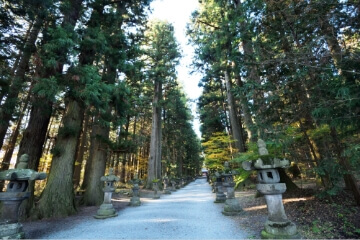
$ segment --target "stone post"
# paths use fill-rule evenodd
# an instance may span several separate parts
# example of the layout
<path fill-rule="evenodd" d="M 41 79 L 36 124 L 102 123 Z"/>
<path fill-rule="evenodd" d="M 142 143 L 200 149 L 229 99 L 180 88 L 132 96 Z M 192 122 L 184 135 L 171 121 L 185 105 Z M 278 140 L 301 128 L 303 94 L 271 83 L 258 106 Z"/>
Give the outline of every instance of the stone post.
<path fill-rule="evenodd" d="M 138 174 L 135 174 L 135 178 L 130 181 L 129 182 L 133 185 L 132 190 L 133 195 L 132 196 L 130 200 L 129 206 L 140 206 L 141 204 L 139 191 L 140 189 L 139 185 L 141 184 L 141 180 L 139 179 L 138 178 Z"/>
<path fill-rule="evenodd" d="M 163 181 L 164 186 L 163 193 L 166 194 L 171 194 L 171 191 L 169 189 L 169 180 L 167 176 L 164 176 Z"/>
<path fill-rule="evenodd" d="M 94 218 L 99 219 L 103 219 L 117 216 L 118 215 L 111 202 L 112 194 L 115 190 L 114 186 L 114 182 L 119 181 L 119 177 L 118 177 L 113 174 L 113 170 L 111 167 L 109 170 L 109 174 L 100 178 L 101 181 L 105 182 L 105 187 L 103 188 L 104 194 L 104 200 L 99 209 L 96 215 L 94 215 Z"/>
<path fill-rule="evenodd" d="M 22 201 L 30 196 L 30 192 L 26 191 L 28 190 L 29 180 L 42 180 L 46 178 L 46 173 L 39 173 L 31 169 L 27 169 L 28 165 L 28 156 L 29 155 L 25 154 L 20 157 L 20 159 L 15 169 L 6 170 L 0 173 L 0 180 L 6 180 L 10 181 L 7 187 L 5 192 L 0 192 L 0 200 L 3 204 L 0 219 L 0 239 L 20 239 L 25 237 L 25 233 L 23 231 L 22 226 L 18 221 L 18 213 L 20 205 Z"/>
<path fill-rule="evenodd" d="M 180 183 L 180 179 L 178 178 L 176 178 L 175 181 L 176 182 L 175 189 L 180 189 L 181 188 Z"/>
<path fill-rule="evenodd" d="M 223 212 L 222 213 L 227 216 L 231 216 L 238 215 L 242 210 L 238 200 L 235 198 L 235 194 L 234 190 L 235 184 L 233 180 L 233 174 L 228 166 L 227 161 L 225 164 L 225 172 L 228 172 L 223 174 L 222 174 L 224 181 L 223 185 L 226 189 L 227 193 Z"/>
<path fill-rule="evenodd" d="M 158 181 L 153 180 L 153 185 L 152 185 L 154 192 L 153 200 L 154 199 L 159 199 L 160 197 L 160 195 L 158 193 L 159 190 Z"/>
<path fill-rule="evenodd" d="M 215 203 L 222 203 L 226 201 L 226 196 L 223 191 L 223 185 L 222 176 L 217 172 L 215 173 L 216 179 L 215 186 L 216 194 L 216 198 Z"/>
<path fill-rule="evenodd" d="M 268 219 L 265 224 L 265 228 L 261 233 L 262 238 L 267 239 L 288 239 L 301 238 L 297 232 L 296 225 L 287 219 L 282 200 L 282 195 L 286 190 L 286 186 L 284 183 L 280 183 L 280 177 L 277 168 L 285 168 L 289 167 L 289 161 L 285 159 L 281 160 L 276 158 L 270 158 L 267 151 L 265 142 L 259 138 L 258 145 L 260 158 L 254 162 L 243 162 L 243 168 L 246 170 L 258 170 L 257 180 L 258 179 L 257 189 L 260 193 L 264 194 L 268 210 Z"/>
<path fill-rule="evenodd" d="M 185 179 L 183 178 L 181 178 L 181 180 L 180 184 L 181 188 L 185 187 L 186 185 Z"/>
<path fill-rule="evenodd" d="M 169 189 L 173 192 L 177 191 L 176 190 L 176 181 L 173 179 L 170 180 L 171 185 L 171 189 Z"/>

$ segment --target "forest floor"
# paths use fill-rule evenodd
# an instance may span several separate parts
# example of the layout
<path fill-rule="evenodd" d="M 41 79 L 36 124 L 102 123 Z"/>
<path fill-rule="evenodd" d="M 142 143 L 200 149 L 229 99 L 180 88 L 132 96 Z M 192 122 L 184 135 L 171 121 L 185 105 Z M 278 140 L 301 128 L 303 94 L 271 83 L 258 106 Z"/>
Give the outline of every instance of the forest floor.
<path fill-rule="evenodd" d="M 295 223 L 302 238 L 307 239 L 360 239 L 360 207 L 356 205 L 351 192 L 345 190 L 338 195 L 330 198 L 319 198 L 317 195 L 318 191 L 315 190 L 314 185 L 309 186 L 303 186 L 303 188 L 292 192 L 285 192 L 283 195 L 284 208 L 289 220 Z M 240 225 L 250 230 L 256 231 L 262 229 L 267 218 L 267 209 L 264 197 L 255 198 L 256 190 L 249 190 L 247 191 L 237 191 L 236 196 L 239 200 L 245 214 L 237 217 Z M 260 238 L 260 235 L 256 234 L 253 238 Z"/>
<path fill-rule="evenodd" d="M 360 239 L 360 207 L 356 205 L 350 192 L 344 190 L 340 195 L 329 198 L 320 198 L 316 196 L 317 191 L 311 185 L 293 192 L 286 192 L 283 196 L 285 211 L 289 219 L 295 223 L 302 238 L 307 239 Z M 255 197 L 257 191 L 253 190 L 246 191 L 236 191 L 236 197 L 239 201 L 244 211 L 238 216 L 231 217 L 242 229 L 247 229 L 250 234 L 248 238 L 260 239 L 260 230 L 262 229 L 267 218 L 267 209 L 264 197 Z M 49 232 L 69 228 L 75 223 L 84 221 L 88 218 L 96 214 L 98 207 L 79 207 L 79 213 L 70 217 L 72 221 L 61 221 L 61 219 L 45 219 L 38 221 L 27 221 L 23 223 L 27 238 L 32 238 L 39 235 L 39 231 Z M 120 193 L 113 195 L 113 204 L 116 210 L 120 211 L 128 206 L 130 196 L 125 195 L 128 190 L 124 190 Z M 146 190 L 141 190 L 141 196 L 144 200 L 152 198 L 154 192 Z"/>

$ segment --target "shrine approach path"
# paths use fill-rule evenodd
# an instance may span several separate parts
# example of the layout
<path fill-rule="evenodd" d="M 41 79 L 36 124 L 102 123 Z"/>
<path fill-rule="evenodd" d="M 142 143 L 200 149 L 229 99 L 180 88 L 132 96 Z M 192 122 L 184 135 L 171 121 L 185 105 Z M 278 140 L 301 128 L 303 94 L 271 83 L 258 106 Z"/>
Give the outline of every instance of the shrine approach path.
<path fill-rule="evenodd" d="M 117 239 L 242 239 L 247 238 L 249 234 L 242 230 L 233 218 L 222 215 L 223 204 L 214 204 L 215 196 L 211 191 L 211 188 L 204 178 L 200 178 L 189 184 L 185 187 L 174 192 L 170 195 L 162 195 L 160 199 L 141 199 L 142 205 L 138 207 L 127 207 L 119 211 L 117 217 L 105 219 L 96 219 L 89 217 L 80 222 L 76 222 L 69 227 L 62 229 L 60 225 L 48 232 L 44 231 L 39 235 L 30 236 L 33 238 L 56 239 L 104 239 L 108 238 Z"/>

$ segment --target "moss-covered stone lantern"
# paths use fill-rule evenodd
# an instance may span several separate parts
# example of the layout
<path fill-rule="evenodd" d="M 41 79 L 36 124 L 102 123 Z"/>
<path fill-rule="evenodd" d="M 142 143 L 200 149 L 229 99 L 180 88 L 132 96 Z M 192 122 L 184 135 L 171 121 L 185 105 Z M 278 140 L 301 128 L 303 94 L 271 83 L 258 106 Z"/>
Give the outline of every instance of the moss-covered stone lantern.
<path fill-rule="evenodd" d="M 140 186 L 142 182 L 141 179 L 138 178 L 138 174 L 136 172 L 134 179 L 130 180 L 129 182 L 133 185 L 132 188 L 132 197 L 131 197 L 129 205 L 132 206 L 140 206 L 141 204 L 139 191 L 140 189 L 139 184 Z"/>
<path fill-rule="evenodd" d="M 165 194 L 171 194 L 171 192 L 169 188 L 169 179 L 166 174 L 163 178 L 163 187 L 164 185 L 163 192 Z"/>
<path fill-rule="evenodd" d="M 255 161 L 247 161 L 242 163 L 244 170 L 257 170 L 257 178 L 258 180 L 257 189 L 260 193 L 264 194 L 268 210 L 268 219 L 265 224 L 265 228 L 261 233 L 262 238 L 269 239 L 292 239 L 300 237 L 297 231 L 296 225 L 294 223 L 287 219 L 282 200 L 282 193 L 286 192 L 286 187 L 285 183 L 280 183 L 280 176 L 277 168 L 285 168 L 289 167 L 289 160 L 270 157 L 264 141 L 259 139 L 257 143 L 260 157 Z"/>
<path fill-rule="evenodd" d="M 238 215 L 242 210 L 238 200 L 235 197 L 234 186 L 235 188 L 235 183 L 233 180 L 233 173 L 230 168 L 228 162 L 225 162 L 224 167 L 224 173 L 222 174 L 223 180 L 224 178 L 223 186 L 226 190 L 227 194 L 225 203 L 223 212 L 222 213 L 227 216 L 231 216 Z"/>
<path fill-rule="evenodd" d="M 223 191 L 223 176 L 217 172 L 215 172 L 215 179 L 216 177 L 215 188 L 216 198 L 214 202 L 217 203 L 224 203 L 226 200 L 226 196 Z"/>
<path fill-rule="evenodd" d="M 158 193 L 159 191 L 159 184 L 158 186 L 160 179 L 155 179 L 153 180 L 152 181 L 152 188 L 154 192 L 153 199 L 158 199 L 160 198 L 160 194 Z"/>
<path fill-rule="evenodd" d="M 22 225 L 18 221 L 18 212 L 21 202 L 26 199 L 30 197 L 30 192 L 27 191 L 29 183 L 28 181 L 35 180 L 42 180 L 46 178 L 46 173 L 38 172 L 28 168 L 28 158 L 29 158 L 27 154 L 23 154 L 20 158 L 19 162 L 15 169 L 5 170 L 7 171 L 0 172 L 0 180 L 5 181 L 9 181 L 5 192 L 0 192 L 0 200 L 3 204 L 0 219 L 0 239 L 19 239 L 24 238 L 25 235 L 22 229 Z"/>
<path fill-rule="evenodd" d="M 103 189 L 104 193 L 104 200 L 99 209 L 96 215 L 94 215 L 94 218 L 99 219 L 103 219 L 117 216 L 116 210 L 115 210 L 111 201 L 112 195 L 112 194 L 115 190 L 114 185 L 115 182 L 119 181 L 119 177 L 115 176 L 113 173 L 113 169 L 111 168 L 110 167 L 108 175 L 103 176 L 99 179 L 105 183 L 105 185 Z"/>

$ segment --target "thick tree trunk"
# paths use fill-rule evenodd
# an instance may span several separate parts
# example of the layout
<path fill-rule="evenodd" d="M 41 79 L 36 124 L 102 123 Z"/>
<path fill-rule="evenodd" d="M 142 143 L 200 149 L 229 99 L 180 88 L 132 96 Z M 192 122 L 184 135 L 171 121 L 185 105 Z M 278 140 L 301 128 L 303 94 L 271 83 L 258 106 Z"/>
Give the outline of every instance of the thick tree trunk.
<path fill-rule="evenodd" d="M 84 108 L 78 102 L 73 99 L 69 99 L 67 104 L 65 113 L 62 120 L 62 126 L 59 131 L 55 145 L 52 151 L 53 155 L 50 172 L 47 179 L 47 184 L 42 194 L 34 213 L 38 218 L 57 217 L 63 217 L 76 213 L 76 208 L 74 200 L 73 182 L 72 180 L 77 144 L 81 130 L 84 116 Z"/>
<path fill-rule="evenodd" d="M 240 122 L 237 116 L 236 110 L 235 103 L 232 92 L 232 84 L 229 75 L 228 70 L 225 70 L 224 73 L 225 82 L 227 99 L 228 101 L 228 107 L 230 119 L 232 134 L 235 141 L 235 146 L 239 151 L 240 152 L 245 152 L 244 139 L 241 126 L 240 126 L 239 122 Z"/>
<path fill-rule="evenodd" d="M 29 123 L 27 128 L 25 131 L 22 139 L 20 145 L 18 157 L 25 153 L 29 155 L 29 167 L 34 170 L 38 169 L 39 164 L 46 138 L 47 129 L 51 118 L 53 107 L 53 101 L 37 95 L 36 94 L 33 98 Z M 68 29 L 72 32 L 80 15 L 82 0 L 70 1 L 70 7 L 63 9 L 64 18 L 62 23 L 62 27 Z M 67 56 L 68 50 L 62 49 L 55 53 L 58 60 L 55 68 L 50 67 L 41 69 L 39 74 L 41 78 L 49 78 L 55 76 L 59 77 L 62 73 L 63 66 L 65 63 Z M 29 188 L 31 193 L 32 193 L 27 205 L 27 212 L 28 214 L 33 205 L 34 196 L 33 195 L 33 189 L 34 185 L 30 184 Z"/>
<path fill-rule="evenodd" d="M 87 180 L 89 180 L 86 186 L 84 197 L 84 204 L 88 206 L 99 205 L 103 202 L 103 198 L 104 194 L 102 190 L 104 185 L 104 183 L 99 179 L 105 174 L 107 155 L 107 146 L 102 139 L 108 139 L 109 135 L 110 128 L 107 126 L 103 126 L 99 123 L 99 119 L 98 117 L 93 125 L 91 139 L 92 137 L 91 146 L 93 150 L 90 161 L 91 165 L 89 169 L 91 171 L 88 173 L 91 177 Z"/>
<path fill-rule="evenodd" d="M 152 125 L 151 132 L 150 149 L 150 153 L 148 163 L 147 188 L 151 188 L 152 180 L 161 178 L 161 111 L 160 102 L 162 95 L 162 84 L 160 80 L 156 80 L 154 86 L 154 95 L 152 105 L 153 112 L 152 115 Z"/>
<path fill-rule="evenodd" d="M 25 74 L 28 68 L 29 61 L 31 56 L 36 50 L 35 43 L 40 30 L 43 23 L 43 18 L 38 17 L 32 27 L 31 31 L 23 49 L 23 53 L 10 86 L 8 94 L 6 99 L 0 110 L 0 149 L 2 148 L 5 136 L 10 123 L 10 121 L 16 108 L 18 100 L 18 95 L 22 88 L 25 81 Z"/>

